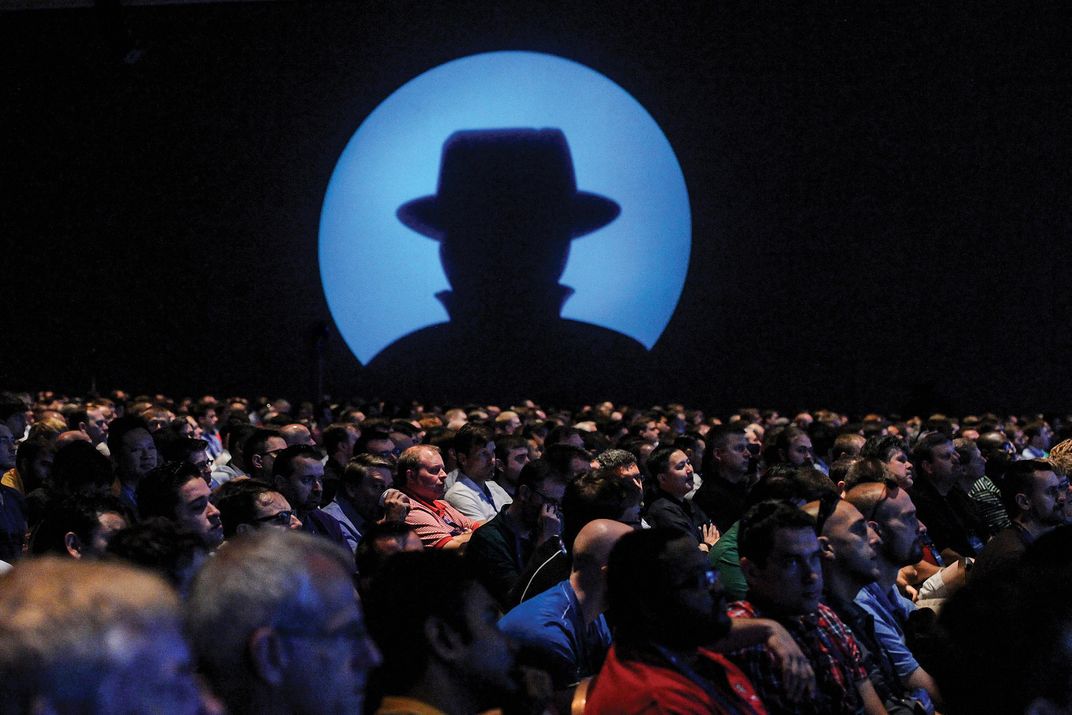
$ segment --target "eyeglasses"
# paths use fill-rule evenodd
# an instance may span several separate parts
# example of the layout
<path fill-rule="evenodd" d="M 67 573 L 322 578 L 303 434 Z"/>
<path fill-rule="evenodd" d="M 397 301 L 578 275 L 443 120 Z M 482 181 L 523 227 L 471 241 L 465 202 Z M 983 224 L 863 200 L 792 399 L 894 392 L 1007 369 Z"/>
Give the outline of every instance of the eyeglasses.
<path fill-rule="evenodd" d="M 708 568 L 703 570 L 695 572 L 675 582 L 675 587 L 683 589 L 703 589 L 708 590 L 714 587 L 718 580 L 719 575 L 718 571 L 712 568 Z"/>
<path fill-rule="evenodd" d="M 532 491 L 539 496 L 540 496 L 544 504 L 549 504 L 554 506 L 557 508 L 561 508 L 561 500 L 552 498 L 544 494 L 533 487 Z"/>
<path fill-rule="evenodd" d="M 293 511 L 288 510 L 284 510 L 272 515 L 256 518 L 255 521 L 259 523 L 270 523 L 283 526 L 289 525 L 293 515 Z"/>

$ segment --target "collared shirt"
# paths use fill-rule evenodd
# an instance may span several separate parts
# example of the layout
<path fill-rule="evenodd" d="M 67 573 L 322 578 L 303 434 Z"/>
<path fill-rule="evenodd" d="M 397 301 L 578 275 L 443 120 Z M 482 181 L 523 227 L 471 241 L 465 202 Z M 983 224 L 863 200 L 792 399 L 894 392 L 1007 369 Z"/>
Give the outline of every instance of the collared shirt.
<path fill-rule="evenodd" d="M 411 507 L 406 517 L 406 523 L 412 526 L 426 548 L 440 548 L 454 537 L 472 530 L 475 525 L 472 521 L 446 502 L 439 500 L 428 503 L 410 494 Z"/>
<path fill-rule="evenodd" d="M 357 547 L 363 535 L 363 531 L 366 526 L 366 521 L 357 511 L 351 502 L 339 493 L 331 503 L 326 506 L 322 507 L 322 511 L 332 516 L 339 522 L 344 537 L 352 552 L 356 552 Z"/>
<path fill-rule="evenodd" d="M 541 594 L 513 608 L 499 621 L 499 628 L 520 643 L 522 650 L 520 659 L 547 672 L 551 676 L 555 690 L 562 689 L 596 673 L 602 664 L 611 643 L 611 634 L 605 618 L 601 613 L 591 624 L 586 624 L 575 592 L 569 580 L 565 580 Z"/>
<path fill-rule="evenodd" d="M 706 515 L 699 506 L 689 501 L 677 498 L 663 490 L 659 490 L 656 497 L 652 502 L 645 515 L 646 520 L 654 527 L 672 528 L 687 534 L 699 544 L 700 536 L 700 528 L 704 525 L 710 523 Z"/>
<path fill-rule="evenodd" d="M 749 489 L 747 479 L 743 479 L 737 483 L 731 483 L 719 477 L 717 473 L 706 475 L 703 483 L 692 497 L 692 502 L 701 508 L 715 524 L 721 533 L 729 529 L 731 525 L 739 520 L 745 511 L 745 503 Z"/>
<path fill-rule="evenodd" d="M 921 666 L 907 646 L 902 628 L 910 613 L 916 609 L 916 605 L 900 594 L 894 584 L 887 593 L 875 582 L 861 589 L 853 600 L 874 617 L 874 624 L 876 637 L 890 656 L 898 675 L 902 678 L 907 678 Z"/>
<path fill-rule="evenodd" d="M 444 499 L 461 513 L 475 521 L 486 522 L 493 518 L 501 511 L 502 507 L 512 503 L 512 498 L 497 484 L 491 480 L 485 481 L 483 488 L 465 474 L 459 473 L 457 480 L 445 493 Z"/>
<path fill-rule="evenodd" d="M 730 654 L 730 659 L 737 663 L 749 678 L 772 715 L 782 713 L 796 715 L 856 715 L 865 709 L 855 684 L 868 678 L 859 647 L 851 632 L 831 608 L 820 603 L 817 612 L 797 617 L 775 618 L 790 634 L 810 662 L 816 677 L 817 689 L 814 696 L 795 703 L 789 699 L 785 690 L 781 666 L 774 654 L 763 644 L 743 649 Z M 770 617 L 747 600 L 731 603 L 727 612 L 731 618 L 749 618 Z"/>

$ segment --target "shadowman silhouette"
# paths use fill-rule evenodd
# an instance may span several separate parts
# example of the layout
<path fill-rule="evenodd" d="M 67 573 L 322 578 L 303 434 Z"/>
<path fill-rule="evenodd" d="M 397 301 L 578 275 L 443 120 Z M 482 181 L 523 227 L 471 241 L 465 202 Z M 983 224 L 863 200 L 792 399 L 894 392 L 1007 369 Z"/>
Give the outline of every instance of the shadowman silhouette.
<path fill-rule="evenodd" d="M 386 348 L 368 365 L 376 391 L 433 399 L 498 399 L 526 397 L 578 401 L 591 397 L 632 397 L 647 376 L 648 354 L 642 344 L 627 336 L 596 325 L 560 318 L 561 307 L 574 290 L 559 283 L 568 258 L 571 241 L 606 226 L 620 214 L 620 207 L 609 198 L 577 190 L 570 151 L 564 134 L 558 129 L 459 130 L 444 143 L 437 194 L 408 201 L 396 213 L 404 225 L 440 243 L 440 258 L 452 290 L 437 293 L 451 320 L 407 335 Z"/>

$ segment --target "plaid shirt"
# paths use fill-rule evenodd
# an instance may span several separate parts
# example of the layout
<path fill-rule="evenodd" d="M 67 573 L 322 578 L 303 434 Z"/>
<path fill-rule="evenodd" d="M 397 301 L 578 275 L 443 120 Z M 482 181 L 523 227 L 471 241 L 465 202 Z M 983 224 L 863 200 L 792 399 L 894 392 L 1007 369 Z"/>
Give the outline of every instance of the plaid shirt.
<path fill-rule="evenodd" d="M 815 696 L 795 703 L 787 698 L 782 681 L 781 668 L 773 653 L 762 644 L 728 654 L 730 658 L 746 673 L 771 715 L 856 715 L 863 712 L 863 703 L 854 684 L 868 678 L 859 647 L 850 630 L 829 607 L 821 603 L 816 613 L 788 619 L 776 619 L 791 635 L 810 662 L 815 673 L 818 687 Z M 728 613 L 731 618 L 754 618 L 769 617 L 748 601 L 736 601 L 729 606 Z"/>

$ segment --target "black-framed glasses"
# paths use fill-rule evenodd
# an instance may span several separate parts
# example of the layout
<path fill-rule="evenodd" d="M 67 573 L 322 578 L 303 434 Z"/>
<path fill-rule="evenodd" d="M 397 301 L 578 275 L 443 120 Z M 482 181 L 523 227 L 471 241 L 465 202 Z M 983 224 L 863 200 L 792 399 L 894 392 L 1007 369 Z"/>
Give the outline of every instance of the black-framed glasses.
<path fill-rule="evenodd" d="M 533 488 L 532 491 L 539 496 L 540 496 L 544 504 L 549 504 L 554 506 L 559 509 L 561 508 L 561 500 L 550 497 L 544 494 L 537 489 Z"/>
<path fill-rule="evenodd" d="M 259 523 L 270 523 L 283 526 L 289 525 L 293 515 L 293 510 L 283 510 L 268 516 L 256 518 L 255 521 Z"/>

